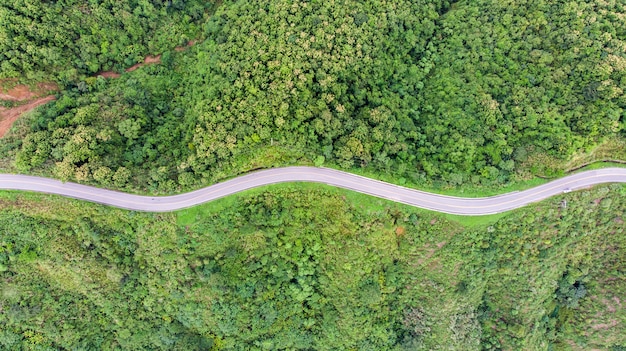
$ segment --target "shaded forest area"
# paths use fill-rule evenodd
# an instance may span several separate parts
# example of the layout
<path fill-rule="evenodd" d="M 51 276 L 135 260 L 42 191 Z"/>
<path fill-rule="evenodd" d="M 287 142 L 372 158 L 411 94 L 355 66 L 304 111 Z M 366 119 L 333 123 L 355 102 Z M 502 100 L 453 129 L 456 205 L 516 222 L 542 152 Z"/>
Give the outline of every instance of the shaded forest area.
<path fill-rule="evenodd" d="M 255 168 L 300 163 L 333 165 L 348 170 L 358 168 L 387 174 L 419 184 L 437 179 L 450 185 L 497 186 L 532 174 L 559 175 L 569 157 L 591 151 L 608 140 L 624 140 L 626 43 L 623 21 L 626 11 L 622 2 L 534 1 L 507 3 L 490 0 L 450 3 L 443 1 L 267 1 L 225 1 L 211 17 L 192 26 L 204 40 L 185 53 L 164 50 L 161 65 L 141 68 L 114 81 L 93 77 L 70 81 L 59 99 L 33 115 L 30 128 L 20 128 L 1 142 L 0 151 L 15 162 L 14 171 L 52 174 L 63 179 L 84 181 L 107 186 L 169 192 L 214 182 Z M 115 50 L 120 60 L 109 59 L 80 72 L 88 73 L 136 62 L 143 49 L 128 57 Z M 155 44 L 145 49 L 155 54 L 165 47 Z M 180 12 L 199 11 L 194 2 Z M 65 57 L 81 60 L 70 50 L 63 50 Z M 168 14 L 174 8 L 163 5 L 160 13 Z M 20 71 L 4 69 L 2 75 Z M 55 79 L 67 81 L 61 74 Z"/>
<path fill-rule="evenodd" d="M 146 55 L 170 50 L 179 45 L 184 45 L 199 34 L 200 29 L 198 24 L 205 20 L 213 6 L 211 1 L 193 0 L 145 0 L 113 1 L 109 0 L 85 1 L 70 0 L 50 1 L 17 0 L 0 3 L 0 78 L 15 77 L 25 80 L 53 80 L 64 86 L 75 84 L 86 75 L 92 75 L 98 72 L 112 70 L 121 71 L 125 68 L 143 60 Z"/>
<path fill-rule="evenodd" d="M 615 185 L 572 193 L 518 210 L 490 225 L 466 228 L 439 215 L 335 189 L 287 185 L 236 196 L 174 214 L 149 214 L 125 211 L 57 197 L 0 192 L 0 348 L 32 350 L 82 349 L 173 350 L 576 350 L 591 349 L 620 350 L 626 347 L 626 302 L 624 214 L 626 210 L 626 187 Z"/>

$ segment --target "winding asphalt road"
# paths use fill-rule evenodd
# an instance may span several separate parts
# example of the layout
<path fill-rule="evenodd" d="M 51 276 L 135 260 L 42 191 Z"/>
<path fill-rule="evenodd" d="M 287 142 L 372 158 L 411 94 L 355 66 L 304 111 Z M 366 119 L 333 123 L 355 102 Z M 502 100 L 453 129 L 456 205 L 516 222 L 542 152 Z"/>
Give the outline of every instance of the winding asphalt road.
<path fill-rule="evenodd" d="M 524 191 L 482 198 L 464 198 L 441 195 L 415 190 L 328 168 L 302 167 L 286 167 L 259 171 L 251 173 L 192 192 L 172 196 L 156 197 L 135 195 L 72 183 L 65 183 L 53 179 L 22 175 L 0 174 L 0 190 L 21 190 L 55 194 L 132 210 L 156 212 L 167 212 L 189 207 L 240 192 L 249 189 L 266 185 L 287 182 L 309 182 L 322 183 L 434 211 L 464 215 L 483 215 L 504 212 L 565 192 L 603 183 L 626 182 L 626 168 L 607 168 L 576 173 Z"/>

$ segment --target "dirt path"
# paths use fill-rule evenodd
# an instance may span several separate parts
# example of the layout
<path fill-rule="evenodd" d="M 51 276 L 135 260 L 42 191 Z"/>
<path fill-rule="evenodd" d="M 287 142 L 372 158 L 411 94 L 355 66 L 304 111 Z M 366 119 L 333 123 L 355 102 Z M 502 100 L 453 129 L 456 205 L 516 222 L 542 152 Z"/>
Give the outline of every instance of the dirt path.
<path fill-rule="evenodd" d="M 150 64 L 156 64 L 161 62 L 161 55 L 151 56 L 153 55 L 149 55 L 145 57 L 144 62 L 137 63 L 126 69 L 125 68 L 125 72 L 131 72 L 143 66 Z M 102 71 L 104 72 L 99 72 L 94 75 L 97 76 L 101 76 L 105 78 L 118 78 L 122 75 L 120 73 L 113 71 Z M 173 49 L 177 52 L 183 51 L 196 44 L 196 40 L 192 40 L 187 43 L 187 45 L 183 46 L 176 47 Z"/>
<path fill-rule="evenodd" d="M 15 121 L 24 113 L 55 99 L 55 95 L 41 96 L 52 91 L 58 91 L 58 86 L 53 83 L 39 83 L 33 90 L 25 85 L 17 85 L 7 90 L 0 89 L 0 100 L 15 102 L 26 102 L 15 107 L 11 108 L 0 107 L 0 138 L 4 137 Z M 159 63 L 161 55 L 156 56 L 147 56 L 142 63 L 136 64 L 126 69 L 127 73 L 135 70 L 144 65 L 148 64 Z M 101 72 L 97 74 L 106 78 L 117 78 L 121 76 L 118 72 L 109 71 L 107 72 Z M 0 81 L 0 84 L 6 84 L 8 81 Z"/>
<path fill-rule="evenodd" d="M 36 88 L 32 90 L 27 85 L 17 85 L 7 90 L 1 89 L 2 85 L 10 81 L 6 80 L 0 81 L 0 100 L 16 102 L 27 102 L 16 107 L 10 108 L 0 107 L 0 139 L 4 136 L 16 120 L 24 113 L 55 99 L 54 95 L 42 96 L 51 92 L 60 90 L 55 83 L 47 82 L 37 84 Z M 161 55 L 152 56 L 148 55 L 142 63 L 138 63 L 126 69 L 125 72 L 131 72 L 147 64 L 155 64 L 161 62 Z M 98 72 L 94 76 L 101 76 L 105 78 L 119 78 L 121 74 L 113 71 Z M 186 46 L 176 47 L 174 50 L 178 52 L 182 51 L 194 45 L 197 41 L 193 40 L 188 42 Z"/>
<path fill-rule="evenodd" d="M 0 100 L 19 102 L 31 100 L 48 95 L 53 91 L 58 91 L 58 87 L 56 83 L 48 82 L 38 83 L 36 86 L 32 88 L 28 86 L 20 84 L 14 86 L 8 89 L 2 87 L 7 85 L 11 86 L 18 81 L 15 79 L 4 79 L 0 81 Z"/>
<path fill-rule="evenodd" d="M 14 122 L 24 113 L 55 99 L 54 95 L 49 94 L 59 90 L 58 85 L 51 82 L 45 82 L 39 83 L 32 87 L 20 84 L 17 84 L 17 79 L 4 79 L 0 81 L 0 100 L 16 103 L 16 107 L 0 107 L 0 139 L 4 136 Z M 13 86 L 7 89 L 6 86 Z"/>
<path fill-rule="evenodd" d="M 18 85 L 4 93 L 0 93 L 0 99 L 10 101 L 22 101 L 27 100 L 32 98 L 37 94 L 29 90 L 31 89 L 24 85 Z"/>
<path fill-rule="evenodd" d="M 156 56 L 148 56 L 145 58 L 143 63 L 138 63 L 130 67 L 125 70 L 127 72 L 131 72 L 145 65 L 149 64 L 160 63 L 161 58 L 161 54 Z"/>
<path fill-rule="evenodd" d="M 15 121 L 24 113 L 55 99 L 54 94 L 49 96 L 43 97 L 30 101 L 29 103 L 12 108 L 4 108 L 0 107 L 0 138 L 2 138 L 10 128 Z"/>
<path fill-rule="evenodd" d="M 126 69 L 125 68 L 125 72 L 131 72 L 143 66 L 150 64 L 160 63 L 161 55 L 153 56 L 148 55 L 144 60 L 144 62 L 134 64 L 134 65 Z M 94 76 L 101 76 L 105 78 L 118 78 L 122 75 L 120 73 L 113 71 L 103 71 L 95 74 Z"/>

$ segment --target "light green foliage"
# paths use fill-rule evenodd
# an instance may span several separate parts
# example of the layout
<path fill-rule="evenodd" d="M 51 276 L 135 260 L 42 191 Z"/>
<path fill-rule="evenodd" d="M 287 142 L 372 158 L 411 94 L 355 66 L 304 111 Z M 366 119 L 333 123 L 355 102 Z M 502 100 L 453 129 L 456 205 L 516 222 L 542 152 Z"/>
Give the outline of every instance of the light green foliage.
<path fill-rule="evenodd" d="M 213 335 L 202 335 L 177 320 L 178 307 L 163 304 L 177 294 L 185 272 L 181 248 L 177 247 L 177 228 L 172 225 L 173 215 L 157 216 L 86 206 L 80 202 L 53 201 L 52 205 L 56 210 L 46 208 L 42 202 L 25 200 L 30 204 L 20 210 L 14 209 L 16 198 L 10 198 L 8 207 L 4 201 L 0 213 L 0 261 L 8 268 L 2 273 L 0 303 L 4 312 L 0 321 L 0 348 L 9 350 L 34 347 L 46 349 L 120 349 L 208 350 L 214 342 Z"/>
<path fill-rule="evenodd" d="M 0 308 L 6 312 L 0 320 L 0 347 L 11 349 L 34 344 L 52 348 L 223 350 L 305 349 L 328 350 L 421 350 L 564 349 L 607 348 L 624 345 L 622 297 L 626 287 L 622 278 L 624 250 L 623 221 L 626 205 L 619 186 L 567 194 L 568 206 L 562 209 L 558 197 L 515 212 L 490 225 L 466 229 L 439 216 L 365 196 L 359 201 L 341 199 L 345 191 L 308 187 L 276 186 L 180 212 L 176 215 L 136 213 L 52 197 L 6 193 L 0 195 Z"/>
<path fill-rule="evenodd" d="M 487 288 L 483 297 L 483 337 L 485 349 L 546 349 L 552 344 L 560 349 L 570 349 L 572 344 L 577 344 L 578 349 L 596 348 L 601 349 L 626 342 L 623 330 L 624 310 L 617 307 L 616 299 L 626 288 L 623 279 L 617 278 L 620 283 L 611 283 L 623 266 L 624 232 L 623 218 L 626 208 L 624 197 L 619 193 L 621 185 L 598 188 L 594 191 L 578 192 L 566 197 L 568 206 L 564 209 L 559 199 L 553 199 L 536 206 L 534 210 L 520 211 L 499 221 L 486 232 L 473 233 L 478 240 L 474 245 L 479 246 L 489 271 Z"/>
<path fill-rule="evenodd" d="M 29 116 L 24 128 L 0 141 L 1 169 L 52 174 L 59 178 L 143 191 L 168 192 L 209 183 L 257 168 L 290 164 L 327 165 L 395 178 L 394 182 L 459 187 L 508 185 L 523 173 L 560 174 L 556 162 L 611 139 L 607 150 L 620 150 L 624 133 L 624 6 L 618 1 L 418 1 L 296 1 L 290 0 L 226 1 L 217 9 L 201 1 L 51 2 L 21 0 L 0 4 L 0 77 L 19 77 L 28 80 L 54 79 L 66 89 L 55 100 Z M 610 186 L 566 195 L 567 208 L 556 198 L 504 215 L 463 221 L 468 228 L 437 215 L 343 191 L 293 185 L 251 192 L 174 214 L 135 213 L 49 197 L 0 193 L 0 349 L 325 350 L 535 350 L 624 349 L 624 254 L 625 186 Z M 163 53 L 162 62 L 110 79 L 86 76 L 106 69 L 124 70 L 148 53 Z M 181 53 L 170 49 L 198 36 L 201 42 Z"/>

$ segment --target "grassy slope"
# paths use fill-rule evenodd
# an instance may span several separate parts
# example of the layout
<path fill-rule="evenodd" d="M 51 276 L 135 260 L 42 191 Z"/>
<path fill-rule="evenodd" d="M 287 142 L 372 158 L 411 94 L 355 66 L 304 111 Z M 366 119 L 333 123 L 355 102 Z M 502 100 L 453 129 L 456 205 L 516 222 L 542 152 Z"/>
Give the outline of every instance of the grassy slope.
<path fill-rule="evenodd" d="M 0 308 L 6 312 L 0 342 L 6 348 L 13 342 L 57 348 L 93 345 L 103 349 L 116 348 L 193 349 L 197 344 L 225 349 L 258 349 L 308 345 L 316 349 L 366 349 L 366 344 L 377 349 L 478 349 L 480 344 L 485 349 L 545 349 L 549 343 L 560 349 L 604 348 L 625 343 L 620 297 L 626 288 L 623 278 L 625 187 L 609 186 L 567 194 L 568 209 L 559 209 L 560 196 L 511 213 L 493 223 L 463 226 L 440 215 L 345 191 L 302 184 L 259 189 L 172 214 L 150 214 L 129 212 L 52 196 L 6 192 L 0 194 L 1 287 Z M 577 281 L 586 287 L 586 294 L 577 301 L 567 299 Z M 268 320 L 268 308 L 279 312 Z"/>

